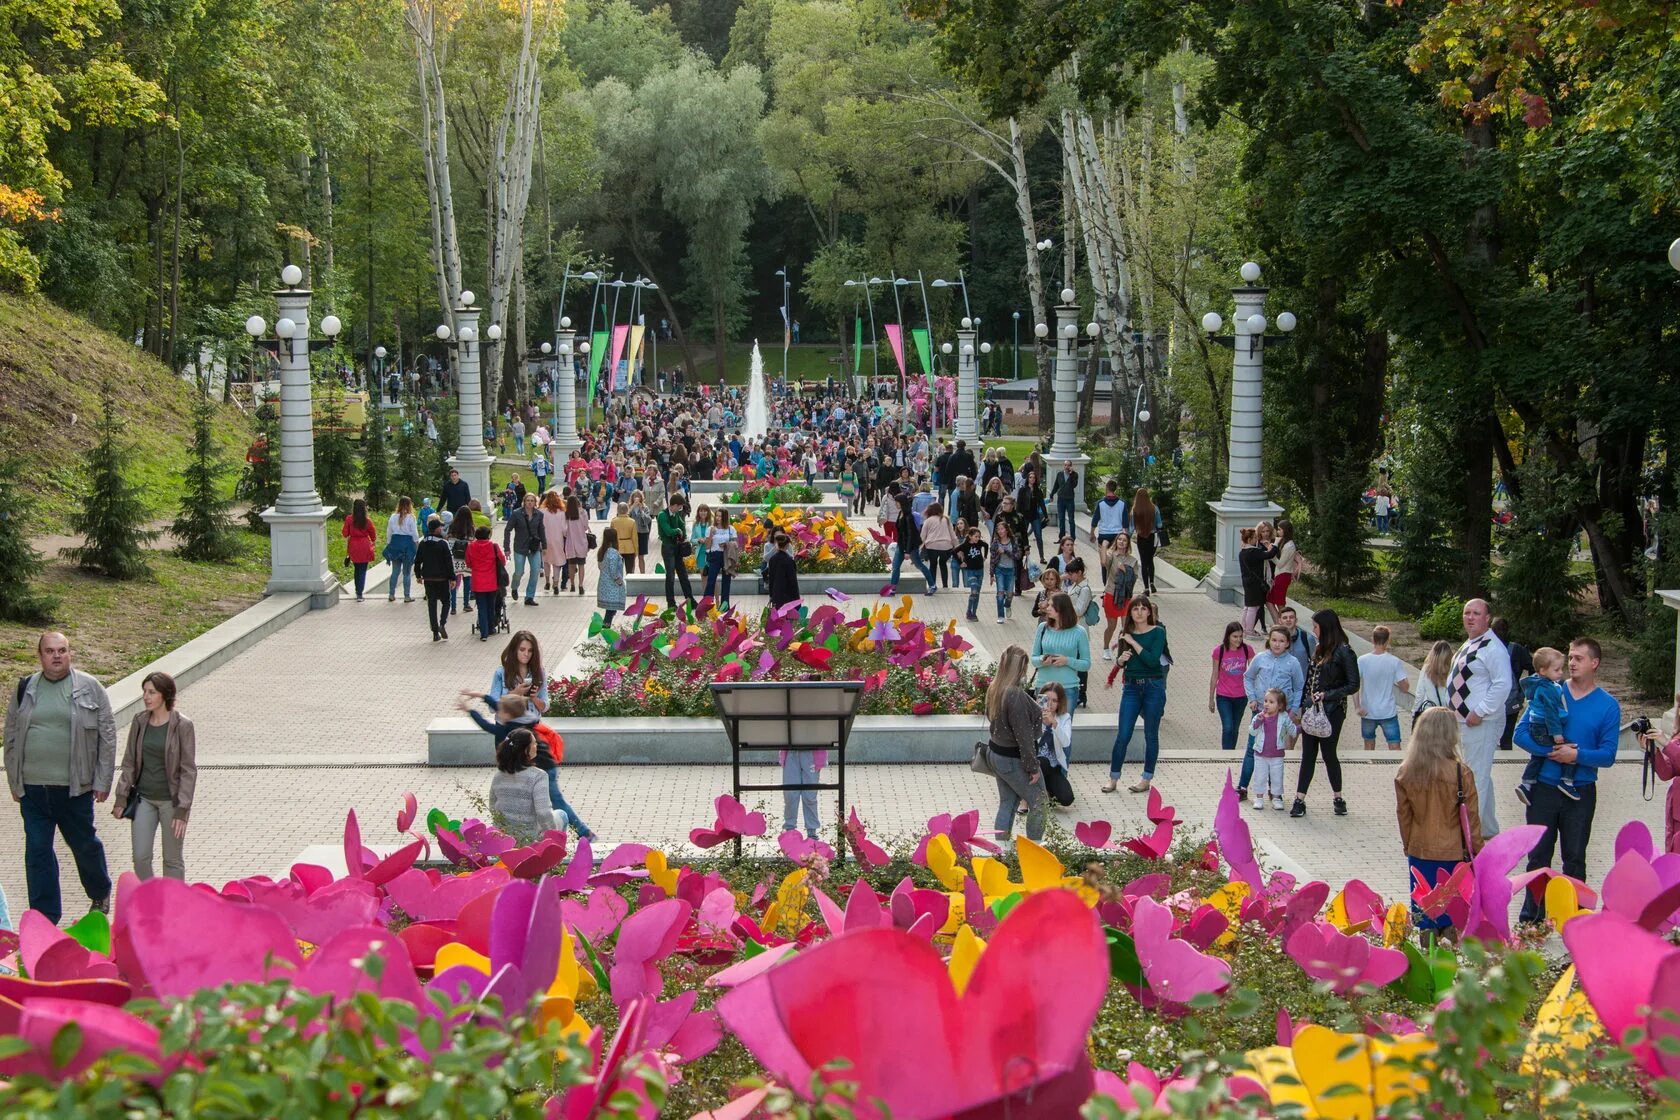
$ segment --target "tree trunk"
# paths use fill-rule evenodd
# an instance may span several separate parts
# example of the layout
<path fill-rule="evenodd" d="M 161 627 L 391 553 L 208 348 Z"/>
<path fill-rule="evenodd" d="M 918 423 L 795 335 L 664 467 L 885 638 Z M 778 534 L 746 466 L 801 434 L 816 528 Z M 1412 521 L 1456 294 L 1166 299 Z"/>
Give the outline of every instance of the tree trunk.
<path fill-rule="evenodd" d="M 329 152 L 325 141 L 318 141 L 316 146 L 321 214 L 321 226 L 318 236 L 321 249 L 321 271 L 317 286 L 323 289 L 330 288 L 335 265 L 334 244 L 334 204 L 331 179 Z"/>
<path fill-rule="evenodd" d="M 180 125 L 175 128 L 176 146 L 175 193 L 172 236 L 169 322 L 167 360 L 171 370 L 178 375 L 180 371 L 179 352 L 179 322 L 180 256 L 184 169 L 184 139 Z"/>

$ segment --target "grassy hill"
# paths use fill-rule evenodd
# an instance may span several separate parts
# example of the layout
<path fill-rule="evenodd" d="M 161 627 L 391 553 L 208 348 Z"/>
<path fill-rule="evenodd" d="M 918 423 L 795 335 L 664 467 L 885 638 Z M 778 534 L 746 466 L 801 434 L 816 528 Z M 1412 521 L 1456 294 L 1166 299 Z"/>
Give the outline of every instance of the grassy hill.
<path fill-rule="evenodd" d="M 172 517 L 179 494 L 179 470 L 186 461 L 193 387 L 136 347 L 43 299 L 22 299 L 0 293 L 0 451 L 21 456 L 29 468 L 27 483 L 41 499 L 31 531 L 39 535 L 65 531 L 67 513 L 82 485 L 81 456 L 92 441 L 102 378 L 110 378 L 136 454 L 135 468 L 156 516 Z M 239 409 L 229 406 L 218 417 L 218 440 L 233 463 L 240 462 L 250 439 L 249 425 Z"/>

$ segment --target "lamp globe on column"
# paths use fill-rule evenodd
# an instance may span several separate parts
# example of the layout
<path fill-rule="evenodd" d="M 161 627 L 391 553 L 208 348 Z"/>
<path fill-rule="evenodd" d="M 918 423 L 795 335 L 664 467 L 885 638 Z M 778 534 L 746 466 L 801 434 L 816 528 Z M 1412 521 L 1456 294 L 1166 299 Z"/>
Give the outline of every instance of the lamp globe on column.
<path fill-rule="evenodd" d="M 559 324 L 561 329 L 570 329 L 572 325 L 572 322 L 569 316 L 562 316 Z"/>
<path fill-rule="evenodd" d="M 975 321 L 970 317 L 966 316 L 962 318 L 961 323 L 962 329 L 967 330 L 972 329 Z"/>
<path fill-rule="evenodd" d="M 254 339 L 261 337 L 266 330 L 267 324 L 263 317 L 259 315 L 252 315 L 245 322 L 244 327 L 248 335 Z"/>
<path fill-rule="evenodd" d="M 1669 246 L 1667 254 L 1668 261 L 1673 269 L 1680 270 L 1680 238 L 1676 238 Z"/>
<path fill-rule="evenodd" d="M 1074 301 L 1076 294 L 1073 288 L 1063 288 L 1060 293 L 1061 301 L 1064 304 L 1070 304 Z"/>
<path fill-rule="evenodd" d="M 974 347 L 970 344 L 964 342 L 961 353 L 966 356 L 972 356 L 974 353 Z"/>
<path fill-rule="evenodd" d="M 1092 338 L 1097 338 L 1100 334 L 1100 327 L 1098 323 L 1094 321 L 1087 324 L 1086 331 L 1087 335 Z"/>
<path fill-rule="evenodd" d="M 1223 319 L 1219 313 L 1210 311 L 1203 315 L 1201 322 L 1204 331 L 1210 334 L 1217 333 L 1223 326 Z"/>
<path fill-rule="evenodd" d="M 551 353 L 553 348 L 551 343 L 544 341 L 540 347 L 540 351 L 543 355 L 547 355 Z"/>
<path fill-rule="evenodd" d="M 1033 328 L 1035 336 L 1041 339 L 1046 338 L 1049 333 L 1049 327 L 1043 323 L 1038 323 Z"/>
<path fill-rule="evenodd" d="M 1151 412 L 1147 409 L 1143 409 L 1138 412 L 1138 419 L 1142 422 L 1148 422 L 1151 417 Z"/>
<path fill-rule="evenodd" d="M 388 352 L 386 348 L 382 346 L 378 346 L 375 350 L 375 357 L 382 360 L 387 356 Z"/>
<path fill-rule="evenodd" d="M 587 340 L 577 345 L 578 353 L 586 355 L 590 352 L 591 345 Z"/>
<path fill-rule="evenodd" d="M 983 342 L 980 346 L 980 351 L 982 355 L 992 353 L 992 345 L 988 342 Z"/>
<path fill-rule="evenodd" d="M 321 332 L 328 339 L 335 339 L 342 329 L 342 321 L 335 315 L 329 314 L 322 319 L 321 326 Z"/>
<path fill-rule="evenodd" d="M 289 288 L 297 288 L 302 281 L 303 275 L 301 268 L 292 264 L 288 264 L 282 269 L 280 274 L 282 283 Z"/>
<path fill-rule="evenodd" d="M 452 336 L 452 329 L 446 324 L 439 324 L 435 331 L 436 336 L 439 340 L 446 341 Z"/>
<path fill-rule="evenodd" d="M 286 316 L 276 321 L 275 332 L 276 336 L 283 339 L 291 339 L 297 332 L 297 324 L 291 319 Z"/>
<path fill-rule="evenodd" d="M 1257 313 L 1249 316 L 1246 321 L 1246 326 L 1250 334 L 1258 335 L 1264 333 L 1267 324 L 1264 315 Z"/>
<path fill-rule="evenodd" d="M 463 290 L 458 297 L 458 306 L 465 308 L 469 308 L 475 305 L 476 297 L 475 293 L 470 290 Z"/>
<path fill-rule="evenodd" d="M 500 326 L 496 322 L 488 325 L 485 332 L 488 339 L 493 342 L 500 340 L 502 333 Z"/>
<path fill-rule="evenodd" d="M 953 348 L 951 342 L 945 342 L 941 344 L 940 349 L 941 353 L 945 355 L 949 355 L 953 352 Z"/>
<path fill-rule="evenodd" d="M 1077 336 L 1077 327 L 1070 323 L 1063 326 L 1060 332 L 1062 337 L 1071 339 Z"/>
<path fill-rule="evenodd" d="M 1250 261 L 1245 263 L 1239 268 L 1240 275 L 1244 282 L 1252 284 L 1259 280 L 1261 273 L 1261 268 L 1256 262 Z"/>
<path fill-rule="evenodd" d="M 1297 317 L 1291 312 L 1284 311 L 1279 313 L 1276 319 L 1276 324 L 1279 330 L 1284 333 L 1292 332 L 1296 327 L 1298 323 Z"/>

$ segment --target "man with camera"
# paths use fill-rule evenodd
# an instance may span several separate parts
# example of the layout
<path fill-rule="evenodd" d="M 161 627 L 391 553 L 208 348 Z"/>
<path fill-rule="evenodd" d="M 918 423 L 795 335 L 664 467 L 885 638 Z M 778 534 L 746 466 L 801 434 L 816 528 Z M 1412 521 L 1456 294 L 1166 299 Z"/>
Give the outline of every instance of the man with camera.
<path fill-rule="evenodd" d="M 1554 745 L 1549 734 L 1533 734 L 1532 713 L 1526 711 L 1513 736 L 1517 748 L 1547 759 L 1531 792 L 1526 815 L 1527 824 L 1544 826 L 1546 831 L 1529 855 L 1528 871 L 1550 867 L 1556 846 L 1562 845 L 1562 873 L 1582 881 L 1586 880 L 1586 857 L 1596 805 L 1597 772 L 1615 763 L 1620 727 L 1620 708 L 1617 701 L 1595 683 L 1602 655 L 1599 643 L 1590 638 L 1576 638 L 1568 651 L 1568 678 L 1564 690 L 1565 716 L 1562 745 Z M 1565 765 L 1573 765 L 1578 800 L 1567 797 L 1558 789 Z M 1539 921 L 1543 916 L 1543 907 L 1526 891 L 1520 920 Z"/>

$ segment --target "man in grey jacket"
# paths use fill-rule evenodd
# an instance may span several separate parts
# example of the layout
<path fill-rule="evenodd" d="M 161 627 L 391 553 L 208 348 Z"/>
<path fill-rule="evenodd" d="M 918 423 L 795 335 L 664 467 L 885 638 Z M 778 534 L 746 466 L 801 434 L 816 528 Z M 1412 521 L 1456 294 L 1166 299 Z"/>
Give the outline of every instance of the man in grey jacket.
<path fill-rule="evenodd" d="M 106 801 L 112 788 L 115 758 L 115 720 L 106 691 L 94 677 L 71 668 L 70 642 L 63 633 L 48 632 L 37 641 L 41 672 L 22 678 L 11 692 L 4 727 L 4 764 L 11 794 L 20 804 L 26 837 L 25 865 L 30 907 L 57 925 L 62 915 L 58 860 L 54 847 L 54 831 L 61 834 L 72 852 L 83 888 L 95 909 L 109 914 L 112 887 L 105 852 L 94 826 L 93 803 Z"/>
<path fill-rule="evenodd" d="M 524 600 L 525 605 L 537 605 L 535 594 L 537 578 L 542 564 L 542 552 L 546 544 L 545 529 L 536 493 L 526 492 L 520 507 L 514 510 L 504 525 L 503 551 L 513 556 L 514 567 L 511 583 L 514 602 L 519 601 L 518 590 L 522 571 L 529 569 Z"/>

